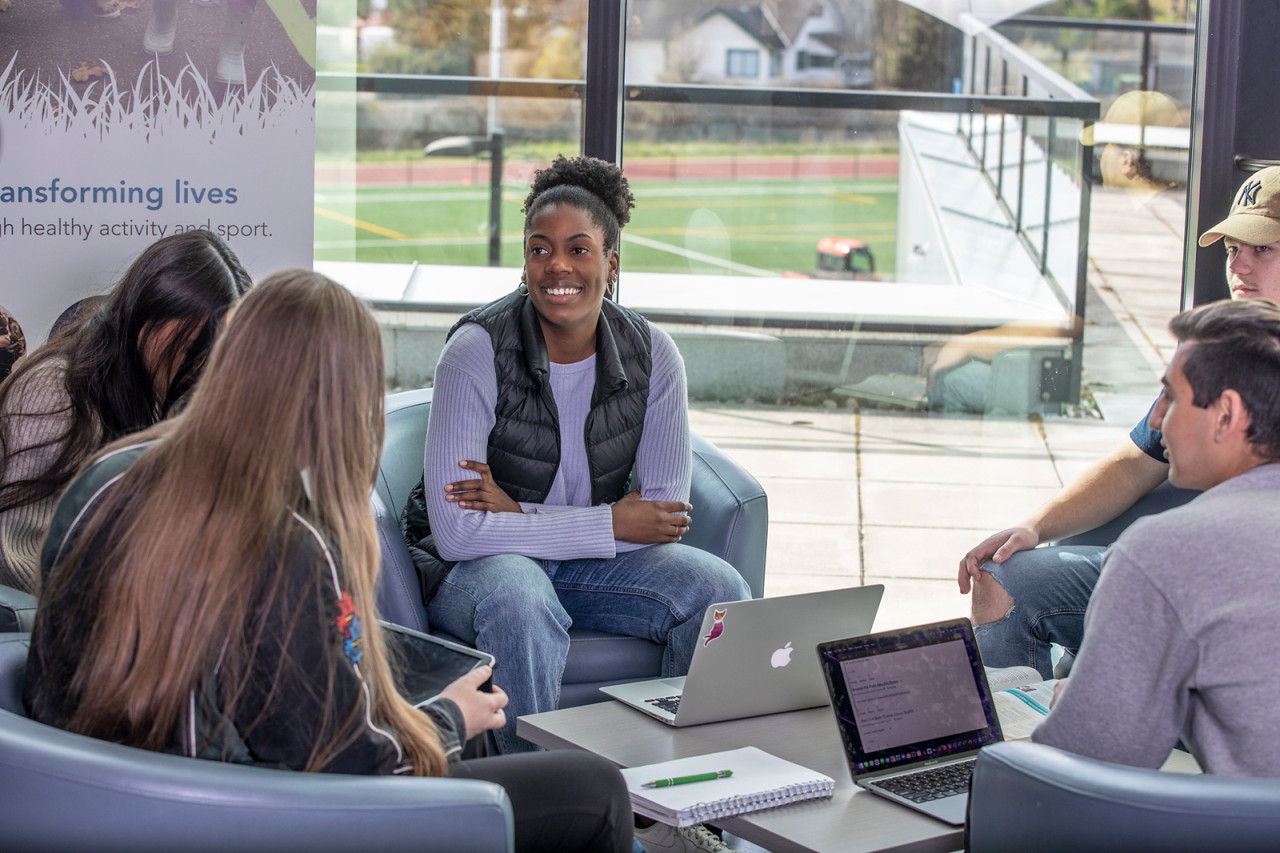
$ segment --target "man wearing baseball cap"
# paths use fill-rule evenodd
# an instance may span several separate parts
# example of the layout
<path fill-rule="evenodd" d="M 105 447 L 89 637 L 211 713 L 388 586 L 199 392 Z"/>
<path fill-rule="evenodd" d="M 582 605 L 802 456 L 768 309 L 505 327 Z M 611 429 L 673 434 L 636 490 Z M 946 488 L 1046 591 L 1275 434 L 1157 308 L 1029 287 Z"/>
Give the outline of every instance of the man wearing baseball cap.
<path fill-rule="evenodd" d="M 985 664 L 996 667 L 1022 665 L 1035 667 L 1046 678 L 1052 677 L 1051 643 L 1075 652 L 1083 637 L 1085 611 L 1101 571 L 1104 546 L 1036 547 L 1043 543 L 1060 540 L 1111 522 L 1168 479 L 1169 468 L 1160 431 L 1151 429 L 1146 417 L 1130 432 L 1130 439 L 1094 465 L 1022 523 L 987 537 L 961 559 L 957 576 L 961 593 L 974 592 L 971 615 Z M 1269 167 L 1248 177 L 1239 189 L 1227 218 L 1199 237 L 1201 247 L 1223 238 L 1227 253 L 1227 277 L 1233 299 L 1263 298 L 1280 303 L 1280 167 Z M 1196 492 L 1172 491 L 1164 508 L 1188 501 Z"/>
<path fill-rule="evenodd" d="M 1079 137 L 1082 144 L 1088 146 L 1102 145 L 1098 160 L 1104 187 L 1127 190 L 1136 196 L 1139 204 L 1145 204 L 1154 196 L 1170 188 L 1171 182 L 1156 177 L 1148 152 L 1185 146 L 1190 134 L 1183 113 L 1174 100 L 1161 92 L 1148 90 L 1132 90 L 1121 95 L 1114 101 L 1101 121 L 1084 127 Z"/>
<path fill-rule="evenodd" d="M 1199 246 L 1206 247 L 1223 238 L 1226 249 L 1228 280 L 1233 298 L 1267 298 L 1280 303 L 1280 290 L 1270 286 L 1273 279 L 1280 275 L 1280 167 L 1268 167 L 1247 178 L 1238 190 L 1227 218 L 1205 232 L 1199 239 Z"/>

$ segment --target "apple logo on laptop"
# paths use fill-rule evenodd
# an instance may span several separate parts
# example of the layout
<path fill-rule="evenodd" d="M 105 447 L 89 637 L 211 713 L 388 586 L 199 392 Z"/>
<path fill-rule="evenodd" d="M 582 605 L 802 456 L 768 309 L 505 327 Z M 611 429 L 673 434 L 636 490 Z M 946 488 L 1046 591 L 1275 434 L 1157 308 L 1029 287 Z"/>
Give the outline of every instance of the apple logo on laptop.
<path fill-rule="evenodd" d="M 791 655 L 793 651 L 790 641 L 784 647 L 775 651 L 771 657 L 771 664 L 773 668 L 779 668 L 787 666 L 791 661 Z"/>

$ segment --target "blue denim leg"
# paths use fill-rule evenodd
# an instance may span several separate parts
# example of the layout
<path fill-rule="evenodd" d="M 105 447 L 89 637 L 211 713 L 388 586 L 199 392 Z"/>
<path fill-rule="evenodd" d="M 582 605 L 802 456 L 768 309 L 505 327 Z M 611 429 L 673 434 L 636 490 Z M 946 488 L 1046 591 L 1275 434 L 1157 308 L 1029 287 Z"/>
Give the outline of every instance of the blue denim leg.
<path fill-rule="evenodd" d="M 992 367 L 990 363 L 976 360 L 972 360 L 942 374 L 937 381 L 934 393 L 941 401 L 941 409 L 946 413 L 984 413 L 986 409 Z"/>
<path fill-rule="evenodd" d="M 562 605 L 578 627 L 644 638 L 666 645 L 662 676 L 687 674 L 705 610 L 712 603 L 751 598 L 749 586 L 732 566 L 712 554 L 690 546 L 674 543 L 652 546 L 610 558 L 561 561 L 552 571 L 553 583 Z"/>
<path fill-rule="evenodd" d="M 1084 617 L 1090 597 L 1100 575 L 1105 548 L 1099 546 L 1042 547 L 1016 553 L 1002 564 L 989 562 L 982 566 L 1011 596 L 1015 604 L 1003 618 L 995 622 L 975 627 L 975 633 L 984 664 L 991 667 L 1028 666 L 1036 668 L 1045 679 L 1053 678 L 1050 644 L 1057 644 L 1074 652 L 1079 648 L 1084 632 Z"/>
<path fill-rule="evenodd" d="M 458 563 L 447 575 L 427 610 L 431 624 L 494 655 L 497 662 L 494 680 L 509 696 L 506 725 L 494 734 L 501 753 L 528 751 L 534 747 L 515 734 L 517 716 L 553 710 L 558 706 L 559 690 L 569 644 L 567 631 L 572 621 L 560 604 L 543 563 L 518 555 L 498 555 Z"/>

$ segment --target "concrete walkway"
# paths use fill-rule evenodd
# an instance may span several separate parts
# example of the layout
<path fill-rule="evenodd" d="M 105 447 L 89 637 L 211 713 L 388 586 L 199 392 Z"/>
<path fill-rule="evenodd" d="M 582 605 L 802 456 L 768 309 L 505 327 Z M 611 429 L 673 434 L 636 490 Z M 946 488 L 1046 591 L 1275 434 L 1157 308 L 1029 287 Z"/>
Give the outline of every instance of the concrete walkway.
<path fill-rule="evenodd" d="M 968 614 L 968 600 L 957 592 L 956 577 L 960 556 L 988 534 L 1016 523 L 1120 441 L 1148 409 L 1173 346 L 1165 324 L 1179 310 L 1183 198 L 1161 198 L 1158 205 L 1135 206 L 1129 196 L 1096 189 L 1091 220 L 1084 382 L 1096 401 L 1101 418 L 1048 417 L 1041 420 L 990 420 L 835 407 L 694 406 L 692 427 L 740 462 L 760 480 L 770 497 L 770 520 L 765 595 L 779 595 L 882 582 L 887 590 L 875 628 L 880 630 Z"/>

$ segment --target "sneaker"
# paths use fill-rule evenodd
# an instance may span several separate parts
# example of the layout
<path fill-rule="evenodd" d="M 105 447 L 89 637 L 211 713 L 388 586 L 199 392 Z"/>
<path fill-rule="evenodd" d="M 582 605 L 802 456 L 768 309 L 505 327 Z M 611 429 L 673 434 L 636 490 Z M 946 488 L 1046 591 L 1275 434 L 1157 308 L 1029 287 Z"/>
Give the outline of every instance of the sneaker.
<path fill-rule="evenodd" d="M 94 5 L 94 13 L 96 18 L 101 19 L 112 19 L 120 17 L 121 11 L 114 0 L 98 0 Z"/>
<path fill-rule="evenodd" d="M 176 34 L 176 16 L 171 18 L 167 27 L 157 21 L 157 17 L 153 11 L 144 34 L 143 43 L 143 48 L 147 53 L 166 56 L 172 53 Z"/>
<path fill-rule="evenodd" d="M 215 73 L 216 80 L 229 85 L 245 85 L 247 77 L 244 61 L 244 50 L 242 46 L 238 49 L 224 45 L 221 50 Z"/>
<path fill-rule="evenodd" d="M 648 853 L 735 853 L 721 839 L 701 824 L 682 828 L 677 828 L 658 822 L 648 827 L 635 829 L 635 839 L 640 842 Z"/>
<path fill-rule="evenodd" d="M 252 9 L 249 14 L 228 13 L 220 47 L 219 59 L 216 67 L 215 76 L 218 81 L 231 85 L 246 85 L 245 49 Z"/>

